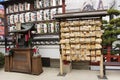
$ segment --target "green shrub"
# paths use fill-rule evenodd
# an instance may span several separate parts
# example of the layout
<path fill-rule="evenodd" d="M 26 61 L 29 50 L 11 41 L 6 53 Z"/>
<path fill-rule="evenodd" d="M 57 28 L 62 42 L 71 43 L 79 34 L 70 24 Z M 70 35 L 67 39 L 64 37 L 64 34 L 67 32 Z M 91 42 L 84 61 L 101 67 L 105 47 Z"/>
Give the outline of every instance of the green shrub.
<path fill-rule="evenodd" d="M 112 19 L 110 20 L 110 24 L 115 25 L 118 27 L 120 27 L 120 18 L 115 18 L 117 19 Z"/>
<path fill-rule="evenodd" d="M 102 52 L 102 54 L 106 55 L 107 53 L 107 49 L 103 49 Z"/>
<path fill-rule="evenodd" d="M 111 55 L 119 54 L 119 50 L 112 50 L 111 53 Z"/>
<path fill-rule="evenodd" d="M 120 11 L 115 9 L 110 9 L 107 11 L 109 15 L 113 15 L 112 14 L 117 16 L 118 15 L 120 14 Z"/>
<path fill-rule="evenodd" d="M 0 68 L 4 66 L 4 54 L 0 52 Z"/>
<path fill-rule="evenodd" d="M 102 24 L 108 24 L 107 20 L 102 20 Z"/>

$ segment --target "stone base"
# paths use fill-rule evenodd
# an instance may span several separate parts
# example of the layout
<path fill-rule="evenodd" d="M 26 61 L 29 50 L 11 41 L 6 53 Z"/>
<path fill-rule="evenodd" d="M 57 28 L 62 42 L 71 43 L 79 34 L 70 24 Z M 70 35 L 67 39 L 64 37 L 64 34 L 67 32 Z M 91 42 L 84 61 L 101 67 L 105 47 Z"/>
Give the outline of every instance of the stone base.
<path fill-rule="evenodd" d="M 108 80 L 106 76 L 100 77 L 100 75 L 98 75 L 98 80 Z"/>
<path fill-rule="evenodd" d="M 63 76 L 63 78 L 66 74 L 67 73 L 60 74 L 60 73 L 56 76 Z"/>
<path fill-rule="evenodd" d="M 67 64 L 63 64 L 63 73 L 70 73 L 72 68 L 72 67 L 71 63 Z"/>
<path fill-rule="evenodd" d="M 87 61 L 72 61 L 72 69 L 85 70 L 89 70 L 89 65 L 90 67 L 89 63 L 91 62 Z"/>

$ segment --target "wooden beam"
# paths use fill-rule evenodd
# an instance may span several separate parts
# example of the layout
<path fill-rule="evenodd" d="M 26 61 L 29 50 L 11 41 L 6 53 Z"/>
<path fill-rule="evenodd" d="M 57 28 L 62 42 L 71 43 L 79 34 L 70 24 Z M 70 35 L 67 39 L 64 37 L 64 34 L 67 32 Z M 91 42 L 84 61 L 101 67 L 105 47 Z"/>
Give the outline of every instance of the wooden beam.
<path fill-rule="evenodd" d="M 99 17 L 108 15 L 107 10 L 98 10 L 100 11 L 96 11 L 82 12 L 76 12 L 72 13 L 74 12 L 70 13 L 58 14 L 56 14 L 54 18 L 58 19 L 69 18 L 74 18 L 87 17 Z"/>

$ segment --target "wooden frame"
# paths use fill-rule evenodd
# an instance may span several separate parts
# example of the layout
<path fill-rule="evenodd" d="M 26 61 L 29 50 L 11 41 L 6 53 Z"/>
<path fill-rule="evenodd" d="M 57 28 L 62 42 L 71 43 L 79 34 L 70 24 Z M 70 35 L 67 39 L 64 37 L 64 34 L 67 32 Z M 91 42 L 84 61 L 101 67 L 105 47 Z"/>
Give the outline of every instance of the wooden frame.
<path fill-rule="evenodd" d="M 101 19 L 102 16 L 106 16 L 107 15 L 107 11 L 105 10 L 101 10 L 103 11 L 95 11 L 85 12 L 81 12 L 71 13 L 59 14 L 55 15 L 55 19 L 60 21 L 61 22 L 62 21 L 73 20 L 77 18 L 79 20 L 80 19 L 84 19 L 82 20 L 86 19 L 99 17 Z M 100 77 L 103 78 L 104 77 L 103 66 L 103 55 L 101 55 L 100 62 Z M 63 63 L 62 56 L 60 53 L 60 75 L 62 75 L 64 74 L 63 71 L 64 73 L 63 68 Z M 60 50 L 61 52 L 61 49 Z"/>

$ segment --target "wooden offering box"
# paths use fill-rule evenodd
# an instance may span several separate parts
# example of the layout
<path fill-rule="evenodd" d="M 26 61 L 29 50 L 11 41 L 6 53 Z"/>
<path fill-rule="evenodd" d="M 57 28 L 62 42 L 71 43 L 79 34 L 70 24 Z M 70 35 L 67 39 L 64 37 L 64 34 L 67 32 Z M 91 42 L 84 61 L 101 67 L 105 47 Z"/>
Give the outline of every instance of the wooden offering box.
<path fill-rule="evenodd" d="M 12 55 L 10 58 L 10 71 L 15 71 L 24 72 L 31 73 L 31 72 L 32 66 L 31 68 L 32 63 L 32 61 L 31 63 L 33 52 L 32 54 L 32 49 L 29 48 L 25 49 L 27 48 L 24 49 L 18 48 L 14 48 L 12 49 L 14 53 Z"/>
<path fill-rule="evenodd" d="M 41 57 L 40 56 L 34 57 L 33 56 L 33 50 L 29 48 L 14 48 L 12 49 L 13 51 L 12 55 L 6 56 L 5 59 L 5 61 L 6 59 L 5 64 L 9 64 L 10 65 L 5 65 L 5 71 L 9 71 L 20 72 L 26 73 L 39 75 L 39 74 L 43 72 L 42 68 Z"/>

